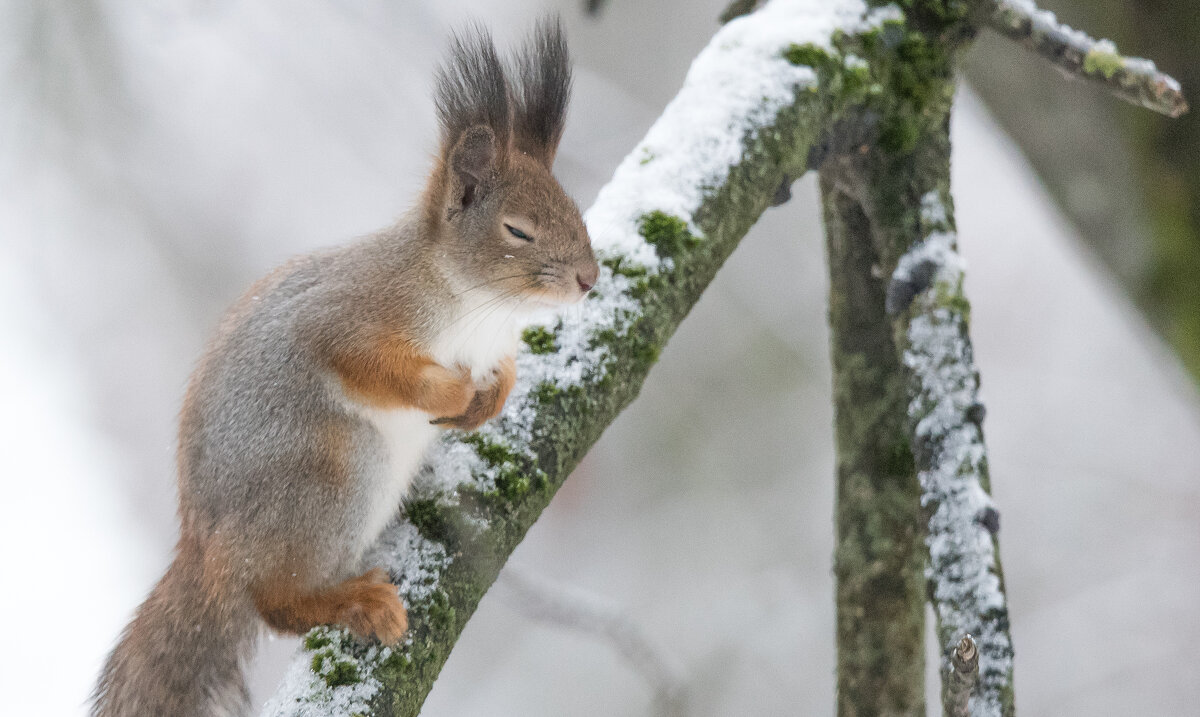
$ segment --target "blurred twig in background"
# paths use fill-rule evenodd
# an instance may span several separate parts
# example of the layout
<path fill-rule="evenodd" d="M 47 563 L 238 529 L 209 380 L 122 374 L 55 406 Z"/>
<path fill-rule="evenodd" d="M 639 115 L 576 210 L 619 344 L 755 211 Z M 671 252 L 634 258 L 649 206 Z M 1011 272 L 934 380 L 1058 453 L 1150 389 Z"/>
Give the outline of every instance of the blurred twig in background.
<path fill-rule="evenodd" d="M 610 646 L 645 680 L 654 693 L 655 713 L 661 717 L 684 717 L 688 714 L 686 684 L 679 666 L 654 645 L 628 612 L 596 595 L 536 577 L 510 564 L 500 574 L 497 583 L 506 602 L 531 619 L 588 634 Z"/>
<path fill-rule="evenodd" d="M 585 11 L 591 15 L 598 15 L 608 0 L 585 0 Z"/>

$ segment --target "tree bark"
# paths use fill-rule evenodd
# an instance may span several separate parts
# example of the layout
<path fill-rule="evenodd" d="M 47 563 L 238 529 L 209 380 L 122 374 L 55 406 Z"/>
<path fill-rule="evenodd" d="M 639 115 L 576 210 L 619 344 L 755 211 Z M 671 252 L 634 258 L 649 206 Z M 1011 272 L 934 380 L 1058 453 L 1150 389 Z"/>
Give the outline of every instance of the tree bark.
<path fill-rule="evenodd" d="M 979 15 L 953 13 L 952 6 L 914 5 L 881 45 L 868 40 L 846 45 L 844 51 L 866 59 L 872 82 L 882 90 L 847 112 L 850 124 L 874 124 L 874 135 L 827 157 L 821 169 L 831 281 L 830 311 L 838 446 L 837 566 L 838 618 L 838 714 L 923 715 L 923 610 L 927 594 L 938 619 L 944 711 L 951 715 L 968 698 L 974 715 L 1013 715 L 1011 642 L 995 530 L 999 516 L 990 500 L 975 369 L 967 326 L 970 307 L 963 294 L 961 264 L 956 252 L 950 182 L 949 123 L 956 55 L 971 37 Z M 951 660 L 954 648 L 969 633 L 977 636 L 981 680 L 965 696 Z"/>
<path fill-rule="evenodd" d="M 822 171 L 831 278 L 831 312 L 839 450 L 838 561 L 839 714 L 924 714 L 920 660 L 925 592 L 919 586 L 928 554 L 928 595 L 933 604 L 942 651 L 943 709 L 951 715 L 964 697 L 954 682 L 953 650 L 968 633 L 977 637 L 981 678 L 970 700 L 972 715 L 1013 715 L 1012 650 L 996 534 L 999 516 L 988 495 L 989 479 L 981 426 L 983 412 L 968 331 L 969 305 L 962 291 L 962 271 L 956 248 L 950 186 L 949 118 L 953 86 L 948 53 L 937 66 L 927 66 L 919 102 L 880 107 L 881 124 L 894 123 L 888 113 L 902 112 L 916 129 L 903 153 L 875 145 L 828 160 Z M 885 589 L 864 589 L 859 586 L 877 571 Z M 905 42 L 932 42 L 913 33 Z M 920 559 L 913 552 L 923 537 Z"/>
<path fill-rule="evenodd" d="M 882 714 L 924 714 L 925 551 L 919 487 L 909 443 L 907 419 L 907 384 L 892 333 L 892 324 L 884 309 L 887 281 L 873 270 L 884 263 L 869 220 L 858 201 L 838 188 L 838 183 L 826 169 L 821 178 L 830 280 L 829 308 L 837 454 L 834 567 L 837 605 L 837 702 L 839 715 Z"/>

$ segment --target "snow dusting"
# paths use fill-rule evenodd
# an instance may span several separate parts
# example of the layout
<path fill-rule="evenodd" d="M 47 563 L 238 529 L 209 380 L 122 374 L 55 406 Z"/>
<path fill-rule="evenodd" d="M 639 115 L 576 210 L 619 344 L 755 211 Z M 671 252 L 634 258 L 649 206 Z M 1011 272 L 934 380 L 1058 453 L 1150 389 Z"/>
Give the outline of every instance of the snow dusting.
<path fill-rule="evenodd" d="M 1016 13 L 1020 16 L 1028 18 L 1031 24 L 1034 35 L 1053 35 L 1061 38 L 1069 44 L 1086 51 L 1091 47 L 1094 41 L 1087 34 L 1059 22 L 1054 12 L 1041 9 L 1031 0 L 1000 0 L 997 4 L 1000 9 Z"/>
<path fill-rule="evenodd" d="M 916 266 L 936 266 L 933 288 L 917 300 L 918 310 L 908 326 L 904 363 L 912 372 L 917 389 L 908 411 L 915 424 L 914 454 L 917 458 L 923 506 L 932 509 L 927 540 L 930 559 L 927 576 L 933 583 L 933 601 L 943 633 L 951 635 L 942 659 L 948 661 L 949 648 L 968 632 L 975 637 L 980 649 L 980 687 L 971 698 L 971 715 L 1001 715 L 1001 691 L 1008 683 L 1012 667 L 1012 646 L 1001 619 L 1007 609 L 998 574 L 994 539 L 983 517 L 996 508 L 981 482 L 986 473 L 986 455 L 981 427 L 970 416 L 979 415 L 978 383 L 972 350 L 960 310 L 943 305 L 939 296 L 957 294 L 965 265 L 956 249 L 954 233 L 935 231 L 901 258 L 892 281 L 908 281 Z M 946 212 L 935 193 L 922 200 L 922 219 L 933 225 L 946 226 Z"/>
<path fill-rule="evenodd" d="M 321 633 L 328 636 L 328 643 L 315 650 L 303 649 L 299 658 L 291 664 L 279 689 L 264 707 L 260 717 L 352 717 L 371 713 L 370 700 L 379 691 L 380 683 L 374 677 L 370 668 L 391 656 L 391 648 L 370 647 L 362 660 L 345 650 L 337 630 L 328 630 Z M 342 684 L 330 677 L 340 668 L 346 670 L 348 665 L 356 680 Z M 314 658 L 319 654 L 324 655 L 320 662 L 320 672 L 314 672 Z"/>
<path fill-rule="evenodd" d="M 411 523 L 398 519 L 386 528 L 366 559 L 367 565 L 387 565 L 392 580 L 397 584 L 406 605 L 429 600 L 433 594 L 439 574 L 452 561 L 442 544 L 424 538 Z"/>
<path fill-rule="evenodd" d="M 936 190 L 931 190 L 921 197 L 920 217 L 926 226 L 941 228 L 948 228 L 948 218 L 946 208 L 939 194 Z"/>

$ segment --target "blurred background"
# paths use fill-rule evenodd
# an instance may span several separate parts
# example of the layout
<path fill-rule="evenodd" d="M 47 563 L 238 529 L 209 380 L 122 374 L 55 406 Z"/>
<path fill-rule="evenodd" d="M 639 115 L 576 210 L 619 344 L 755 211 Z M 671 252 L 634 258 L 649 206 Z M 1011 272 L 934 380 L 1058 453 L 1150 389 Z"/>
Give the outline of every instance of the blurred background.
<path fill-rule="evenodd" d="M 292 255 L 389 225 L 414 199 L 436 142 L 429 78 L 451 27 L 480 18 L 508 45 L 549 7 L 562 12 L 576 59 L 577 89 L 556 172 L 583 208 L 675 92 L 693 56 L 714 32 L 725 0 L 611 0 L 593 17 L 577 2 L 450 0 L 169 0 L 148 4 L 103 0 L 0 1 L 0 524 L 5 580 L 0 594 L 6 649 L 0 652 L 0 712 L 76 716 L 116 635 L 167 564 L 175 537 L 173 463 L 175 418 L 188 374 L 224 308 L 255 278 Z M 983 393 L 1016 649 L 1016 704 L 1025 714 L 1196 714 L 1200 677 L 1191 653 L 1200 641 L 1200 406 L 1187 366 L 1200 366 L 1200 283 L 1198 114 L 1173 122 L 1128 108 L 987 37 L 971 54 L 953 128 L 955 195 Z M 511 558 L 523 581 L 502 578 L 471 621 L 425 706 L 424 716 L 653 715 L 655 690 L 678 686 L 695 716 L 832 714 L 834 681 L 832 552 L 833 440 L 825 307 L 827 286 L 815 180 L 801 179 L 789 205 L 768 211 L 684 323 L 633 405 L 610 428 Z M 1197 55 L 1186 23 L 1198 2 L 1054 2 L 1064 20 L 1117 40 L 1123 51 L 1155 57 L 1197 99 Z M 640 632 L 660 671 L 625 657 L 605 638 L 548 621 L 522 592 L 529 580 L 616 614 Z M 272 692 L 297 642 L 267 639 L 251 670 L 258 705 Z"/>

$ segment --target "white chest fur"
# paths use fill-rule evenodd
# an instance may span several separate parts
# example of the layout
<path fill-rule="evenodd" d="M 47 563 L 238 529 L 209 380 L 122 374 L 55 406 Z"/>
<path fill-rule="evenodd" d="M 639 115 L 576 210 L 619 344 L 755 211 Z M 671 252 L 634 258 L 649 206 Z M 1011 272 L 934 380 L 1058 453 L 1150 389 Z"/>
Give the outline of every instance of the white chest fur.
<path fill-rule="evenodd" d="M 384 410 L 359 407 L 359 413 L 376 429 L 386 455 L 381 466 L 375 468 L 381 472 L 365 482 L 363 533 L 364 542 L 359 550 L 365 550 L 396 512 L 421 463 L 425 452 L 439 433 L 439 429 L 429 423 L 431 417 L 422 411 L 411 409 Z"/>
<path fill-rule="evenodd" d="M 515 354 L 518 342 L 520 321 L 524 318 L 522 302 L 488 291 L 466 291 L 461 301 L 458 315 L 444 327 L 432 344 L 431 351 L 436 361 L 446 366 L 462 365 L 470 368 L 475 378 L 482 378 L 506 356 Z"/>

